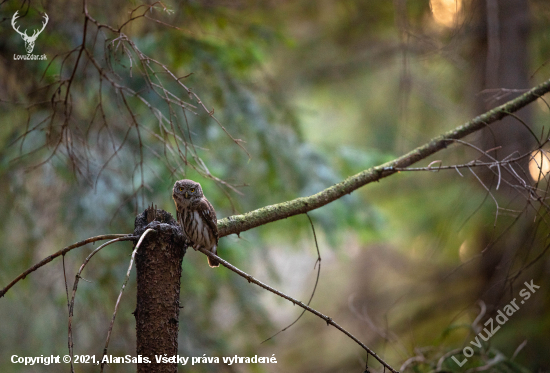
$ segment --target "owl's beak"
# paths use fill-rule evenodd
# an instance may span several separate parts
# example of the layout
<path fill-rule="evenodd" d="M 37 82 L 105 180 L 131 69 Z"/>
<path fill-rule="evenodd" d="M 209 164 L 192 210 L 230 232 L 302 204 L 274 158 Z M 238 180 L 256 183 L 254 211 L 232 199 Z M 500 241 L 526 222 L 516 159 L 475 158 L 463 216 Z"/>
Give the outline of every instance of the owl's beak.
<path fill-rule="evenodd" d="M 185 192 L 185 198 L 188 199 L 188 192 Z"/>

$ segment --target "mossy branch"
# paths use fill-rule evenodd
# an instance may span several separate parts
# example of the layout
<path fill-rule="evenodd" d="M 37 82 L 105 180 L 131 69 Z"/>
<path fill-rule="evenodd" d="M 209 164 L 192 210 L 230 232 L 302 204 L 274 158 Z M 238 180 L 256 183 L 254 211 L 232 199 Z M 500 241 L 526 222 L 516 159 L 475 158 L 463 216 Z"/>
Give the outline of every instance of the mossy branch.
<path fill-rule="evenodd" d="M 475 118 L 465 124 L 432 139 L 427 143 L 396 159 L 376 167 L 370 168 L 350 177 L 339 183 L 311 196 L 298 198 L 290 201 L 268 206 L 240 215 L 234 215 L 218 221 L 218 229 L 219 237 L 235 234 L 272 222 L 311 211 L 321 207 L 367 184 L 389 176 L 437 152 L 453 142 L 477 131 L 521 109 L 550 91 L 550 79 L 522 95 Z M 124 240 L 131 240 L 135 238 L 130 235 L 103 235 L 85 240 L 72 245 L 49 256 L 25 271 L 4 288 L 0 290 L 0 299 L 16 283 L 31 273 L 59 256 L 64 254 L 73 249 L 94 241 L 128 236 Z"/>
<path fill-rule="evenodd" d="M 241 215 L 235 215 L 222 219 L 218 223 L 218 229 L 220 237 L 241 232 L 272 222 L 311 211 L 321 207 L 346 195 L 365 185 L 396 173 L 398 168 L 405 168 L 447 147 L 449 143 L 473 133 L 521 109 L 550 91 L 550 79 L 522 95 L 475 118 L 465 124 L 432 139 L 427 143 L 392 161 L 363 171 L 346 179 L 345 180 L 318 193 L 307 197 L 302 197 L 289 201 L 267 206 Z"/>

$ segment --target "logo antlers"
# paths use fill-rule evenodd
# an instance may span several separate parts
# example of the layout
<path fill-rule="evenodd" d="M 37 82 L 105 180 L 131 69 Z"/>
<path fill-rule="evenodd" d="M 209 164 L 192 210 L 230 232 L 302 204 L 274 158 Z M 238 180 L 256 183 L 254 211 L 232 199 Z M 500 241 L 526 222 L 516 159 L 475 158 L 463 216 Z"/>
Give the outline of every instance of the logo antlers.
<path fill-rule="evenodd" d="M 32 53 L 35 45 L 35 42 L 38 36 L 45 28 L 48 22 L 49 18 L 47 14 L 44 14 L 44 19 L 43 26 L 40 31 L 34 29 L 33 35 L 28 37 L 26 29 L 23 33 L 19 31 L 19 27 L 16 27 L 15 22 L 16 19 L 19 18 L 17 10 L 12 18 L 11 24 L 14 30 L 21 35 L 25 43 L 25 47 L 28 54 Z"/>

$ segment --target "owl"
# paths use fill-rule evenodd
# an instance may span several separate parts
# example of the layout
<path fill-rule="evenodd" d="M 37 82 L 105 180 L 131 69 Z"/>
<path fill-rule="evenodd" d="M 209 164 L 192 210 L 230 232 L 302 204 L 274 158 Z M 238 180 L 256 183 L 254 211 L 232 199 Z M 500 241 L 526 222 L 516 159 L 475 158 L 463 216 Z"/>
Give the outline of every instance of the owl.
<path fill-rule="evenodd" d="M 177 214 L 177 219 L 184 231 L 186 235 L 192 243 L 192 247 L 196 250 L 200 247 L 204 248 L 215 254 L 217 253 L 218 238 L 217 221 L 215 210 L 209 201 L 205 198 L 200 184 L 192 180 L 184 179 L 176 182 L 173 188 L 173 198 L 176 206 Z M 220 262 L 207 256 L 209 267 L 218 267 Z"/>

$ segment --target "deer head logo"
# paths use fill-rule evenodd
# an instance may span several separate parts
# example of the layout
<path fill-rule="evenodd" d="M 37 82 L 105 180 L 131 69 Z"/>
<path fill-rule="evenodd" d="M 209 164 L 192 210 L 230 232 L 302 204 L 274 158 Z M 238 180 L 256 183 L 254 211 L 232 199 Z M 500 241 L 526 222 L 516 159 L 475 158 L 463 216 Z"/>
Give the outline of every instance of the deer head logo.
<path fill-rule="evenodd" d="M 12 18 L 11 23 L 12 26 L 15 31 L 20 34 L 23 39 L 25 43 L 25 47 L 28 54 L 32 53 L 35 45 L 35 42 L 38 36 L 45 28 L 47 24 L 49 19 L 48 15 L 44 13 L 44 20 L 42 28 L 38 31 L 39 30 L 34 30 L 32 36 L 27 35 L 27 29 L 23 32 L 19 32 L 19 27 L 16 27 L 15 22 L 17 18 L 19 18 L 17 10 Z"/>

